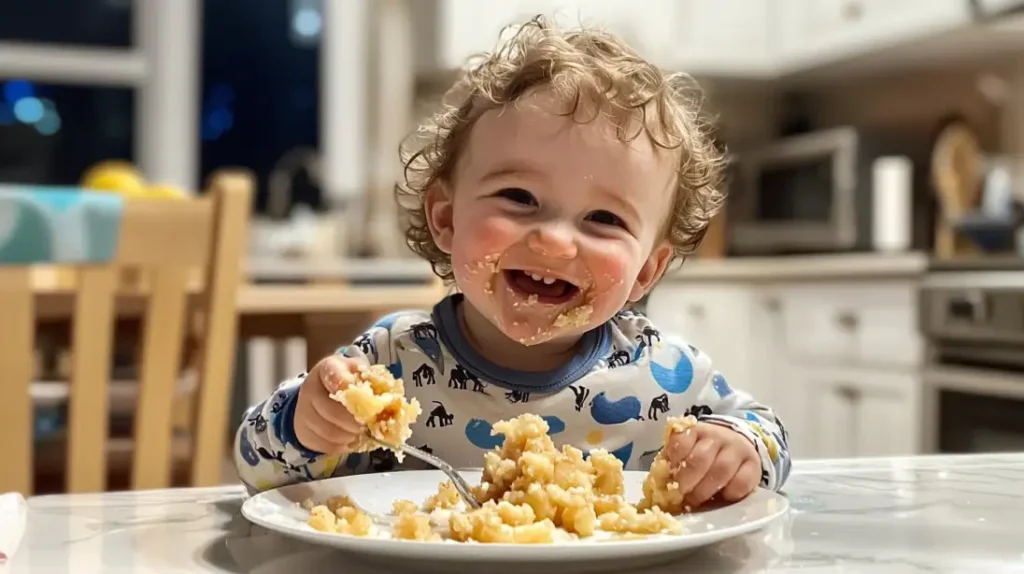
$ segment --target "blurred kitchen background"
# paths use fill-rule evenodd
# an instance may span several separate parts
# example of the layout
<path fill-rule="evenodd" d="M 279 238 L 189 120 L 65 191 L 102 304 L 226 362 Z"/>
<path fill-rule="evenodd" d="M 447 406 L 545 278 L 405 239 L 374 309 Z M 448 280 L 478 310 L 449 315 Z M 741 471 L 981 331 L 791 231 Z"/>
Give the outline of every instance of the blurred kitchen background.
<path fill-rule="evenodd" d="M 240 315 L 258 307 L 250 323 L 298 316 L 306 330 L 241 329 L 231 426 L 246 405 L 266 396 L 281 378 L 304 370 L 310 357 L 341 343 L 379 309 L 384 286 L 430 286 L 423 305 L 440 294 L 428 267 L 409 253 L 397 226 L 391 186 L 399 176 L 397 145 L 434 106 L 468 56 L 493 47 L 503 26 L 539 13 L 604 26 L 666 69 L 686 71 L 699 80 L 718 119 L 718 138 L 731 154 L 727 204 L 699 254 L 671 273 L 646 301 L 647 311 L 663 330 L 678 332 L 708 353 L 734 384 L 777 407 L 787 424 L 796 458 L 861 456 L 1024 449 L 1024 0 L 540 0 L 32 0 L 0 5 L 0 182 L 88 186 L 99 170 L 114 179 L 127 162 L 145 179 L 191 193 L 217 169 L 240 166 L 253 170 L 257 185 L 244 267 L 248 285 L 277 287 L 239 298 Z M 327 286 L 343 285 L 366 294 L 367 305 L 341 307 Z"/>

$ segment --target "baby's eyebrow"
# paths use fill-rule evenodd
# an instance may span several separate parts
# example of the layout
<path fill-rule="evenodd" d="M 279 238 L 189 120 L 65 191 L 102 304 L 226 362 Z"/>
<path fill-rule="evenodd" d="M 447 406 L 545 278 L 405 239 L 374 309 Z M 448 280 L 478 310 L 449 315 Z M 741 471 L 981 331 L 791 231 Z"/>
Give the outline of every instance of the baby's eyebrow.
<path fill-rule="evenodd" d="M 480 180 L 487 181 L 510 176 L 523 175 L 535 177 L 546 177 L 545 171 L 542 167 L 528 160 L 517 159 L 498 163 L 495 167 L 487 170 Z"/>

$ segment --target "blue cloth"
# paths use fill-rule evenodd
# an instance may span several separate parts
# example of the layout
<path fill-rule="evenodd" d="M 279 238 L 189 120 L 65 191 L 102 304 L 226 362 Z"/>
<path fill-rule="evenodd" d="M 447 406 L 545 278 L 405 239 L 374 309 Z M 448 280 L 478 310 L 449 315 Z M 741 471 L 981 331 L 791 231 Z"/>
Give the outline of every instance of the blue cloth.
<path fill-rule="evenodd" d="M 19 265 L 52 263 L 69 264 L 100 263 L 113 260 L 116 255 L 124 208 L 124 199 L 117 195 L 91 192 L 83 189 L 67 187 L 0 185 L 0 265 Z"/>

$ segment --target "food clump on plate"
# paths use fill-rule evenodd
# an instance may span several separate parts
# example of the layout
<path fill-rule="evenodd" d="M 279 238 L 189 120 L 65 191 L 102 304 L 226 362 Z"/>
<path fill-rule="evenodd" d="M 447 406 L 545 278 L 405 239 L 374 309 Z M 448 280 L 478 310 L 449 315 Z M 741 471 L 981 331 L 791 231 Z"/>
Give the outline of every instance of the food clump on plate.
<path fill-rule="evenodd" d="M 643 482 L 643 497 L 638 506 L 640 510 L 658 508 L 670 514 L 680 514 L 688 510 L 684 505 L 684 494 L 674 478 L 675 473 L 663 449 L 656 456 L 646 477 Z M 671 436 L 676 433 L 686 433 L 693 432 L 692 428 L 696 423 L 696 419 L 692 416 L 670 417 L 666 422 L 662 443 L 667 445 Z"/>
<path fill-rule="evenodd" d="M 336 496 L 328 499 L 324 504 L 316 505 L 311 505 L 308 523 L 312 528 L 324 532 L 350 535 L 355 536 L 366 536 L 370 534 L 373 526 L 371 519 L 354 505 L 347 496 Z"/>
<path fill-rule="evenodd" d="M 352 446 L 351 452 L 366 452 L 378 449 L 380 445 L 374 439 L 392 445 L 404 444 L 411 435 L 411 425 L 422 412 L 419 402 L 414 398 L 406 400 L 404 385 L 401 378 L 395 378 L 384 365 L 361 365 L 353 372 L 343 372 L 341 377 L 344 388 L 331 394 L 331 398 L 342 403 L 352 414 L 355 419 L 367 427 L 368 436 L 362 437 Z M 402 452 L 396 452 L 396 457 L 400 462 L 403 457 Z"/>
<path fill-rule="evenodd" d="M 482 480 L 473 493 L 483 506 L 469 511 L 450 481 L 440 483 L 437 491 L 420 506 L 409 500 L 395 500 L 392 505 L 393 520 L 390 534 L 392 538 L 419 541 L 438 541 L 444 538 L 460 542 L 533 544 L 596 538 L 603 535 L 615 539 L 636 539 L 658 534 L 682 534 L 684 526 L 672 515 L 682 513 L 682 495 L 672 477 L 667 460 L 659 453 L 643 483 L 643 498 L 637 506 L 625 500 L 623 466 L 621 461 L 603 449 L 592 450 L 587 457 L 580 449 L 567 445 L 558 450 L 548 434 L 549 426 L 545 420 L 533 414 L 524 415 L 494 424 L 492 433 L 504 435 L 503 445 L 485 453 Z M 310 525 L 318 530 L 363 536 L 368 536 L 370 520 L 345 497 L 334 497 L 326 505 L 312 506 Z M 674 432 L 686 432 L 695 422 L 692 416 L 669 418 L 665 432 L 666 440 Z M 436 527 L 446 523 L 447 533 Z"/>
<path fill-rule="evenodd" d="M 492 432 L 504 434 L 503 445 L 485 454 L 482 481 L 474 493 L 484 506 L 476 510 L 452 513 L 448 522 L 452 539 L 459 541 L 529 543 L 544 543 L 567 539 L 592 537 L 599 532 L 629 534 L 681 533 L 683 527 L 674 517 L 655 506 L 641 511 L 624 500 L 623 469 L 621 461 L 603 449 L 592 450 L 587 458 L 578 448 L 567 445 L 558 450 L 548 434 L 548 424 L 540 416 L 525 414 L 511 420 L 495 423 Z"/>

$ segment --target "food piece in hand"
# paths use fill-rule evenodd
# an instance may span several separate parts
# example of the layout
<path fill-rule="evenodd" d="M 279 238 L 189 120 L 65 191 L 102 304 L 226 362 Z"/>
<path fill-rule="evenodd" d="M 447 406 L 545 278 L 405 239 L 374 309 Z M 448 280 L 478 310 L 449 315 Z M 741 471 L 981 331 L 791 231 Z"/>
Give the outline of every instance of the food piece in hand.
<path fill-rule="evenodd" d="M 643 497 L 637 507 L 640 511 L 655 508 L 672 515 L 680 514 L 688 510 L 684 505 L 684 498 L 686 493 L 682 492 L 675 480 L 675 469 L 671 465 L 663 448 L 656 456 L 646 477 L 643 482 Z M 663 444 L 667 445 L 673 433 L 693 432 L 692 428 L 697 422 L 693 415 L 683 417 L 671 417 L 667 420 L 664 433 Z"/>
<path fill-rule="evenodd" d="M 344 388 L 331 394 L 331 398 L 340 402 L 349 410 L 357 421 L 366 426 L 369 436 L 360 438 L 352 447 L 352 452 L 365 452 L 379 449 L 380 445 L 369 437 L 394 445 L 404 444 L 411 435 L 411 425 L 421 413 L 421 407 L 416 399 L 406 399 L 402 380 L 395 378 L 384 365 L 361 365 L 354 372 L 344 372 L 342 376 Z M 395 452 L 396 456 L 400 462 L 403 457 L 402 452 Z"/>

